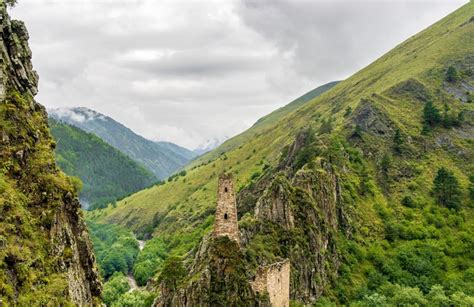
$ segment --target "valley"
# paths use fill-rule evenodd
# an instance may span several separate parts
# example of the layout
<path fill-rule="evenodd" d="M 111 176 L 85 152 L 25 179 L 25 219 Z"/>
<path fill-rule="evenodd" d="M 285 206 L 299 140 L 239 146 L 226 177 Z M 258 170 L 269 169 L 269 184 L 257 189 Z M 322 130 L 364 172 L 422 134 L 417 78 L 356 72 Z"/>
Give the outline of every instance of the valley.
<path fill-rule="evenodd" d="M 32 66 L 26 24 L 9 18 L 6 2 L 0 0 L 0 80 L 0 306 L 227 306 L 474 306 L 474 4 L 473 0 L 397 46 L 345 80 L 323 84 L 256 121 L 250 128 L 218 145 L 217 137 L 193 151 L 169 142 L 156 142 L 145 138 L 110 117 L 85 107 L 44 109 L 34 98 L 38 91 L 38 77 Z"/>

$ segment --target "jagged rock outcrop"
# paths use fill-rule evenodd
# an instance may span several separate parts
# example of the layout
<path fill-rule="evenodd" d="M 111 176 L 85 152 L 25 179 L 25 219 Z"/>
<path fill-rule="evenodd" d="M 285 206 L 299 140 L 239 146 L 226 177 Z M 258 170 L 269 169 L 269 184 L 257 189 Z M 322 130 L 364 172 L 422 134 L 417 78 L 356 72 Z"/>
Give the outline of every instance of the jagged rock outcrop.
<path fill-rule="evenodd" d="M 393 133 L 394 129 L 394 125 L 387 115 L 375 106 L 374 102 L 369 99 L 362 98 L 359 103 L 353 114 L 352 119 L 353 124 L 359 126 L 363 131 L 379 137 L 389 136 Z"/>
<path fill-rule="evenodd" d="M 154 306 L 247 306 L 268 306 L 268 299 L 258 297 L 254 294 L 250 285 L 243 255 L 237 242 L 226 237 L 213 237 L 209 236 L 203 239 L 195 255 L 194 261 L 190 267 L 188 276 L 175 288 L 171 288 L 164 281 L 160 285 L 160 291 L 161 295 L 155 300 Z"/>
<path fill-rule="evenodd" d="M 91 245 L 72 181 L 56 168 L 53 153 L 54 144 L 49 133 L 45 108 L 34 101 L 33 97 L 37 92 L 38 77 L 31 64 L 31 52 L 28 45 L 28 32 L 22 22 L 10 20 L 4 3 L 0 2 L 0 161 L 0 260 L 0 298 L 5 303 L 24 305 L 63 305 L 72 303 L 76 305 L 90 305 L 98 303 L 102 288 Z"/>
<path fill-rule="evenodd" d="M 324 289 L 334 282 L 338 274 L 341 258 L 337 249 L 338 235 L 349 237 L 352 231 L 349 216 L 342 198 L 339 177 L 332 164 L 322 158 L 311 159 L 301 167 L 301 154 L 314 142 L 310 131 L 302 131 L 296 136 L 294 141 L 285 152 L 279 165 L 262 176 L 258 182 L 240 192 L 245 193 L 258 187 L 259 195 L 252 215 L 248 214 L 241 223 L 241 242 L 252 272 L 256 269 L 255 265 L 269 265 L 276 261 L 288 258 L 291 264 L 290 295 L 291 299 L 307 302 L 312 302 L 323 294 Z M 261 242 L 266 242 L 263 247 Z M 251 261 L 255 256 L 255 262 Z"/>

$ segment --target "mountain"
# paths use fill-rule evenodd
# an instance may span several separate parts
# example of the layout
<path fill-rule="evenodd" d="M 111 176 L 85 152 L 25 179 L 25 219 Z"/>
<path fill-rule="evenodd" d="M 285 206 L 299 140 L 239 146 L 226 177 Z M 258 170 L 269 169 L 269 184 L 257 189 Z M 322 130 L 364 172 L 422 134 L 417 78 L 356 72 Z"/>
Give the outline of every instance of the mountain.
<path fill-rule="evenodd" d="M 148 170 L 143 166 L 108 144 L 94 134 L 88 133 L 74 126 L 63 123 L 50 118 L 49 123 L 51 133 L 57 145 L 55 151 L 56 160 L 59 166 L 66 174 L 80 178 L 83 184 L 83 188 L 79 194 L 82 206 L 87 209 L 90 205 L 94 208 L 104 206 L 132 193 L 136 192 L 145 188 L 156 182 L 157 178 Z"/>
<path fill-rule="evenodd" d="M 205 264 L 192 262 L 200 257 L 199 241 L 213 229 L 218 175 L 223 172 L 233 173 L 235 181 L 240 233 L 240 252 L 220 246 L 220 251 L 230 257 L 242 252 L 242 256 L 231 258 L 246 268 L 248 280 L 255 276 L 257 268 L 287 258 L 291 264 L 290 292 L 293 303 L 349 304 L 391 306 L 410 305 L 435 305 L 440 297 L 449 305 L 471 305 L 474 288 L 472 246 L 474 234 L 473 204 L 474 188 L 474 107 L 472 103 L 474 84 L 474 5 L 472 1 L 427 29 L 410 38 L 365 68 L 291 112 L 256 125 L 194 161 L 182 173 L 163 185 L 139 192 L 121 201 L 117 205 L 89 215 L 96 223 L 115 223 L 132 230 L 140 237 L 150 238 L 142 253 L 159 248 L 155 286 L 165 291 L 167 285 L 178 285 L 172 293 L 172 301 L 193 301 L 201 292 L 214 286 L 224 290 L 218 298 L 228 298 L 226 289 L 248 289 L 245 281 L 222 275 L 200 275 L 186 274 L 173 277 L 168 270 L 181 262 L 174 259 L 171 265 L 162 264 L 167 255 L 183 256 L 184 272 L 194 272 Z M 220 284 L 202 284 L 209 277 L 221 280 Z M 209 265 L 217 258 L 210 255 Z"/>
<path fill-rule="evenodd" d="M 31 59 L 32 55 L 28 45 L 28 32 L 23 22 L 10 19 L 4 1 L 0 1 L 0 218 L 0 305 L 15 306 L 73 306 L 100 305 L 102 286 L 87 229 L 82 216 L 76 190 L 71 179 L 62 173 L 56 166 L 53 153 L 54 143 L 50 135 L 47 124 L 47 115 L 45 109 L 33 99 L 37 91 L 38 76 L 32 67 Z"/>
<path fill-rule="evenodd" d="M 148 169 L 159 179 L 164 179 L 182 167 L 197 155 L 193 152 L 177 145 L 166 142 L 154 142 L 146 139 L 138 135 L 128 128 L 109 117 L 92 110 L 85 108 L 79 107 L 77 108 L 67 108 L 53 109 L 49 110 L 50 117 L 77 127 L 87 132 L 95 134 L 109 144 L 143 165 Z"/>

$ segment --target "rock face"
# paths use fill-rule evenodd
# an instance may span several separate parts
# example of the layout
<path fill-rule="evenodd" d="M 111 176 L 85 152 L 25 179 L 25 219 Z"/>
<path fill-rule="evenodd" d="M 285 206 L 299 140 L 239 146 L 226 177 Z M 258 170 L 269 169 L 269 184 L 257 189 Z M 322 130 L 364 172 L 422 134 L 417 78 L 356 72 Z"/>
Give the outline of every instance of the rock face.
<path fill-rule="evenodd" d="M 31 52 L 28 46 L 28 32 L 22 22 L 10 20 L 3 1 L 0 5 L 0 116 L 0 241 L 4 243 L 0 244 L 0 299 L 7 303 L 23 305 L 42 304 L 64 305 L 72 303 L 76 305 L 91 305 L 98 302 L 102 288 L 87 230 L 81 214 L 76 192 L 70 179 L 57 169 L 52 152 L 54 146 L 47 125 L 47 117 L 44 108 L 35 102 L 33 97 L 37 92 L 38 77 L 31 64 Z"/>
<path fill-rule="evenodd" d="M 161 295 L 155 300 L 154 306 L 269 306 L 268 298 L 260 298 L 255 295 L 251 288 L 248 278 L 248 273 L 245 266 L 244 256 L 239 247 L 236 241 L 230 239 L 226 236 L 219 237 L 207 237 L 201 242 L 192 264 L 187 278 L 175 289 L 171 289 L 162 283 L 160 286 Z"/>
<path fill-rule="evenodd" d="M 248 260 L 254 258 L 258 265 L 271 265 L 280 259 L 288 259 L 291 264 L 290 293 L 291 299 L 310 303 L 322 295 L 323 291 L 334 282 L 338 274 L 341 258 L 337 250 L 338 235 L 350 236 L 351 232 L 349 216 L 341 196 L 341 187 L 337 173 L 332 164 L 321 158 L 316 159 L 300 167 L 296 167 L 299 153 L 304 151 L 304 147 L 309 145 L 307 140 L 308 134 L 303 132 L 298 135 L 286 154 L 282 159 L 280 165 L 263 176 L 250 190 L 259 195 L 253 214 L 248 213 L 241 223 L 242 246 Z M 261 269 L 255 268 L 250 260 L 249 267 L 256 271 L 257 278 Z M 241 193 L 250 193 L 244 189 Z M 269 253 L 262 253 L 262 249 Z"/>
<path fill-rule="evenodd" d="M 161 295 L 155 302 L 155 306 L 210 306 L 215 305 L 236 306 L 240 305 L 255 306 L 289 306 L 289 298 L 307 303 L 313 303 L 337 279 L 341 258 L 337 246 L 339 236 L 350 237 L 351 231 L 349 215 L 342 198 L 338 174 L 332 164 L 321 158 L 310 159 L 302 165 L 300 154 L 313 145 L 310 132 L 303 132 L 298 135 L 281 160 L 280 164 L 269 170 L 255 183 L 243 189 L 239 194 L 238 209 L 245 212 L 239 222 L 240 247 L 233 237 L 234 233 L 222 232 L 220 236 L 213 235 L 203 239 L 186 271 L 191 273 L 175 289 L 171 289 L 163 283 L 159 284 Z M 225 176 L 220 178 L 218 207 L 221 206 L 222 194 L 229 185 L 229 178 Z M 227 209 L 234 210 L 233 199 Z M 216 218 L 216 226 L 223 222 Z M 220 215 L 226 210 L 217 210 Z"/>

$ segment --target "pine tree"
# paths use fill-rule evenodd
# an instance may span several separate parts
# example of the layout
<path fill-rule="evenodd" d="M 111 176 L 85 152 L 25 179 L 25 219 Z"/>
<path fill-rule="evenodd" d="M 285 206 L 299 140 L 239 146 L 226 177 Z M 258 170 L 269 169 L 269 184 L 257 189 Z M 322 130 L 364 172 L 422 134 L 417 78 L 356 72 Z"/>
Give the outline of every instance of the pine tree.
<path fill-rule="evenodd" d="M 397 128 L 395 132 L 394 138 L 393 141 L 393 147 L 394 151 L 398 154 L 401 154 L 402 152 L 402 146 L 404 142 L 403 136 L 402 135 L 400 129 Z"/>
<path fill-rule="evenodd" d="M 423 114 L 424 123 L 430 127 L 434 127 L 435 126 L 441 122 L 441 116 L 439 110 L 435 107 L 431 101 L 427 101 L 424 107 Z"/>
<path fill-rule="evenodd" d="M 446 76 L 446 81 L 451 82 L 449 83 L 454 83 L 458 81 L 459 77 L 457 70 L 452 66 L 451 66 L 447 69 Z"/>
<path fill-rule="evenodd" d="M 385 177 L 386 175 L 387 177 L 390 168 L 391 166 L 391 160 L 390 156 L 386 153 L 385 153 L 382 158 L 380 163 L 380 167 Z"/>
<path fill-rule="evenodd" d="M 352 134 L 352 137 L 355 137 L 362 138 L 363 134 L 363 132 L 361 126 L 357 124 L 355 127 L 355 128 Z"/>
<path fill-rule="evenodd" d="M 460 209 L 461 204 L 461 200 L 460 195 L 461 195 L 461 191 L 459 183 L 457 179 L 452 172 L 442 166 L 438 171 L 433 183 L 434 184 L 433 191 L 434 194 L 438 203 L 445 206 L 456 210 Z"/>

